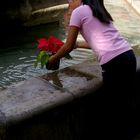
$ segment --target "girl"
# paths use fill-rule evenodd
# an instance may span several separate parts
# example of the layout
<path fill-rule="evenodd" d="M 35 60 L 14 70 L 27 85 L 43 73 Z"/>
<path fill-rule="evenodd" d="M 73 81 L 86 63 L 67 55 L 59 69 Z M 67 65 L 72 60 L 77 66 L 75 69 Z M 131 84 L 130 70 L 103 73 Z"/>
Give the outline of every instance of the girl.
<path fill-rule="evenodd" d="M 69 28 L 68 34 L 66 42 L 62 48 L 54 55 L 50 57 L 49 62 L 49 70 L 57 59 L 63 58 L 66 54 L 71 52 L 75 47 L 73 46 L 80 47 L 91 48 L 95 53 L 100 64 L 102 69 L 103 81 L 105 86 L 104 93 L 104 98 L 108 104 L 106 104 L 104 109 L 107 108 L 111 111 L 114 110 L 114 116 L 117 115 L 118 121 L 116 124 L 121 120 L 123 121 L 127 119 L 125 118 L 130 115 L 129 112 L 132 96 L 133 90 L 133 86 L 136 73 L 136 59 L 132 49 L 130 45 L 120 34 L 113 24 L 113 20 L 111 16 L 107 10 L 104 5 L 104 0 L 74 0 L 70 2 L 72 3 L 73 9 L 70 19 Z M 85 41 L 84 45 L 79 46 L 76 42 L 79 30 Z"/>

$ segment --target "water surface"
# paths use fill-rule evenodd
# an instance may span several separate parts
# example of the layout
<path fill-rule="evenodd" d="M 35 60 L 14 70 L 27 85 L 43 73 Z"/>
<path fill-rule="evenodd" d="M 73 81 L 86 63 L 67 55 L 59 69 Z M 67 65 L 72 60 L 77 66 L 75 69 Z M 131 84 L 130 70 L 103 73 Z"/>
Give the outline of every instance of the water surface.
<path fill-rule="evenodd" d="M 8 50 L 1 50 L 0 57 L 0 88 L 6 87 L 12 84 L 14 84 L 20 81 L 21 81 L 44 74 L 51 71 L 46 70 L 45 68 L 41 69 L 40 67 L 34 68 L 33 64 L 36 58 L 37 54 L 37 48 L 36 50 L 37 43 L 37 39 L 41 37 L 48 37 L 51 35 L 53 35 L 62 40 L 66 39 L 65 38 L 65 35 L 64 30 L 60 25 L 60 28 L 58 23 L 52 23 L 54 24 L 50 24 L 33 27 L 21 33 L 14 36 L 13 37 L 13 41 L 9 43 L 9 46 L 7 46 Z M 140 18 L 124 0 L 119 0 L 115 1 L 111 0 L 106 0 L 106 6 L 109 11 L 114 19 L 114 23 L 115 25 L 123 36 L 133 45 L 137 45 L 134 49 L 137 55 L 140 55 L 140 48 L 137 44 L 140 44 Z M 73 51 L 72 50 L 71 54 L 73 58 L 72 60 L 62 59 L 61 62 L 60 68 L 63 68 L 72 65 L 80 63 L 88 59 L 93 59 L 93 61 L 96 61 L 96 57 L 93 55 L 91 50 L 79 49 L 77 49 Z"/>

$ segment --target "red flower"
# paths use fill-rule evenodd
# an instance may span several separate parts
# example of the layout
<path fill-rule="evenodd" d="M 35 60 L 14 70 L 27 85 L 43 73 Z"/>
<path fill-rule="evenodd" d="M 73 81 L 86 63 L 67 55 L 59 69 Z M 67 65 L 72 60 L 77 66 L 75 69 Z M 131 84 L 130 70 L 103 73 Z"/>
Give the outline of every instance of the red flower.
<path fill-rule="evenodd" d="M 64 43 L 60 40 L 54 37 L 55 36 L 50 36 L 47 41 L 45 38 L 41 38 L 37 40 L 39 44 L 38 44 L 37 48 L 41 51 L 46 51 L 51 53 L 54 54 L 59 50 L 61 46 L 63 46 Z"/>
<path fill-rule="evenodd" d="M 48 39 L 50 42 L 55 44 L 59 46 L 62 46 L 64 43 L 60 40 L 54 37 L 55 36 L 50 36 Z"/>
<path fill-rule="evenodd" d="M 41 51 L 48 51 L 49 47 L 49 43 L 45 38 L 41 38 L 37 40 L 39 44 L 38 44 L 37 48 Z"/>
<path fill-rule="evenodd" d="M 51 36 L 48 38 L 49 46 L 49 51 L 53 53 L 53 54 L 57 52 L 61 47 L 62 46 L 65 44 L 60 40 L 54 37 L 55 36 Z"/>
<path fill-rule="evenodd" d="M 37 40 L 38 44 L 37 47 L 40 51 L 34 64 L 34 65 L 36 68 L 39 62 L 41 63 L 41 68 L 45 67 L 43 66 L 46 65 L 48 62 L 48 58 L 49 60 L 50 55 L 52 55 L 56 53 L 57 53 L 57 52 L 61 47 L 62 46 L 65 44 L 60 40 L 54 37 L 55 36 L 50 36 L 48 39 L 48 40 L 45 38 L 41 38 Z M 67 57 L 68 59 L 72 57 L 68 55 Z"/>

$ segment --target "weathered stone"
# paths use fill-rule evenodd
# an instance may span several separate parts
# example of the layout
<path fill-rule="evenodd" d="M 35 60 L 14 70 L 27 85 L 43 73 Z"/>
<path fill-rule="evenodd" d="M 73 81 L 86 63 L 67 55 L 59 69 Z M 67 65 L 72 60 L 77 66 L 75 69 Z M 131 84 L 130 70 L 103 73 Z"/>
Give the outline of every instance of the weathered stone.
<path fill-rule="evenodd" d="M 29 19 L 25 22 L 24 21 L 24 26 L 33 26 L 42 24 L 55 22 L 58 21 L 58 22 L 62 21 L 63 17 L 64 17 L 64 13 L 65 13 L 68 7 L 68 4 L 62 4 L 64 5 L 60 5 L 47 8 L 37 10 L 32 12 L 32 13 Z"/>
<path fill-rule="evenodd" d="M 57 87 L 53 86 L 48 82 L 37 78 L 34 78 L 27 81 L 22 82 L 17 85 L 8 88 L 8 89 L 1 91 L 0 98 L 0 111 L 2 111 L 5 116 L 7 123 L 13 123 L 29 118 L 29 117 L 38 113 L 45 110 L 48 110 L 56 106 L 60 106 L 59 105 L 70 101 L 73 100 L 73 96 L 69 93 Z"/>
<path fill-rule="evenodd" d="M 91 93 L 94 95 L 94 93 L 101 85 L 102 80 L 101 75 L 100 67 L 97 65 L 92 63 L 92 61 L 87 61 L 87 62 L 56 71 L 52 73 L 47 74 L 37 78 L 32 78 L 29 80 L 24 81 L 10 87 L 0 92 L 0 136 L 1 140 L 18 140 L 16 139 L 25 140 L 38 140 L 38 137 L 45 140 L 48 139 L 50 140 L 65 139 L 69 140 L 78 139 L 82 133 L 81 123 L 85 117 L 81 117 L 84 113 L 84 108 L 82 108 L 83 100 L 80 104 L 75 102 L 77 98 L 82 97 Z M 78 107 L 73 107 L 76 105 Z"/>
<path fill-rule="evenodd" d="M 91 92 L 91 91 L 93 92 L 97 90 L 101 85 L 102 82 L 101 69 L 99 65 L 93 64 L 93 63 L 92 59 L 90 62 L 90 60 L 78 65 L 74 65 L 70 67 L 68 67 L 64 69 L 57 71 L 51 74 L 47 74 L 42 76 L 42 78 L 46 79 L 47 81 L 52 82 L 59 87 L 61 87 L 71 93 L 76 97 L 80 97 L 85 95 Z"/>

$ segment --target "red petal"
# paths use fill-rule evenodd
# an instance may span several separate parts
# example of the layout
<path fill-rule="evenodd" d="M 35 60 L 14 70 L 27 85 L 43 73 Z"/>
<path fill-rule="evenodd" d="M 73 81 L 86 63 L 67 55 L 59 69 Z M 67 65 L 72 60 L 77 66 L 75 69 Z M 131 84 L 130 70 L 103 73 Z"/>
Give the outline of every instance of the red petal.
<path fill-rule="evenodd" d="M 60 40 L 53 36 L 50 36 L 48 40 L 49 40 L 50 43 L 53 43 L 59 46 L 62 46 L 64 43 Z"/>
<path fill-rule="evenodd" d="M 49 45 L 48 41 L 44 38 L 41 38 L 37 40 L 39 44 L 38 44 L 37 48 L 40 50 L 46 50 L 47 52 Z"/>

